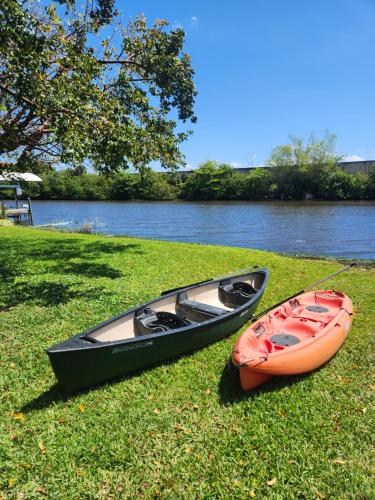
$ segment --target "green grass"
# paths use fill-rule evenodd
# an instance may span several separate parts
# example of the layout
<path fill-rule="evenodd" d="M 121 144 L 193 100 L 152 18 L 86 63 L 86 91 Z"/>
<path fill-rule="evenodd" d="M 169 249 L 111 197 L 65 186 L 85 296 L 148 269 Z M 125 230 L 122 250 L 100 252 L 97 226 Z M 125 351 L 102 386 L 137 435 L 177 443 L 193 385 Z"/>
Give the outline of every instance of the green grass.
<path fill-rule="evenodd" d="M 237 333 L 229 338 L 188 356 L 68 398 L 57 388 L 44 348 L 156 295 L 162 290 L 257 264 L 270 267 L 271 278 L 261 305 L 262 309 L 339 268 L 335 261 L 298 259 L 252 250 L 53 232 L 4 226 L 0 230 L 0 367 L 0 498 L 34 498 L 42 495 L 52 498 L 209 498 L 316 498 L 355 499 L 374 498 L 372 443 L 375 431 L 371 395 L 374 389 L 373 346 L 375 315 L 375 269 L 358 267 L 333 279 L 327 286 L 342 290 L 353 298 L 356 314 L 350 335 L 335 358 L 323 368 L 307 376 L 273 380 L 252 394 L 242 394 L 236 377 L 226 372 L 225 366 Z"/>

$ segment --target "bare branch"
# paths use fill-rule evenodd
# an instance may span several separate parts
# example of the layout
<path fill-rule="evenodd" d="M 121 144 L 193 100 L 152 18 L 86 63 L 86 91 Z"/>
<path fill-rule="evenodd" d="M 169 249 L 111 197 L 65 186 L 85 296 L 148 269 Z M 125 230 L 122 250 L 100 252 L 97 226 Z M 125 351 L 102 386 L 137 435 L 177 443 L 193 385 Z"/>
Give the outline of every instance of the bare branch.
<path fill-rule="evenodd" d="M 39 151 L 44 154 L 58 158 L 61 156 L 61 153 L 57 151 L 55 152 L 49 149 L 41 147 L 42 146 L 35 146 L 34 149 L 35 150 Z"/>
<path fill-rule="evenodd" d="M 156 79 L 154 78 L 139 78 L 137 79 L 132 79 L 128 81 L 133 82 L 137 82 L 148 81 L 148 82 L 152 81 L 156 81 Z"/>

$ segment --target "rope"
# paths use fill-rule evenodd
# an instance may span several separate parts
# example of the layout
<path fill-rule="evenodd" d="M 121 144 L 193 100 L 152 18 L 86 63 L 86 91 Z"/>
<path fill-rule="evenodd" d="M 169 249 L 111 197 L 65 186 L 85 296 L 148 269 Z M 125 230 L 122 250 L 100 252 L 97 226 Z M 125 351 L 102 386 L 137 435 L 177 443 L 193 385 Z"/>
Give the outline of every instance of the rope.
<path fill-rule="evenodd" d="M 352 314 L 354 313 L 350 313 L 346 308 L 342 307 L 341 306 L 340 310 L 343 310 L 350 316 L 354 315 Z"/>
<path fill-rule="evenodd" d="M 246 360 L 246 356 L 243 354 L 242 356 L 241 354 L 241 359 L 240 364 L 236 365 L 234 365 L 235 368 L 239 370 L 241 368 L 245 366 L 250 362 L 254 361 L 258 359 L 263 360 L 263 362 L 268 360 L 268 355 L 266 356 L 259 356 L 252 358 Z M 239 353 L 238 349 L 237 351 L 236 349 L 235 353 Z"/>

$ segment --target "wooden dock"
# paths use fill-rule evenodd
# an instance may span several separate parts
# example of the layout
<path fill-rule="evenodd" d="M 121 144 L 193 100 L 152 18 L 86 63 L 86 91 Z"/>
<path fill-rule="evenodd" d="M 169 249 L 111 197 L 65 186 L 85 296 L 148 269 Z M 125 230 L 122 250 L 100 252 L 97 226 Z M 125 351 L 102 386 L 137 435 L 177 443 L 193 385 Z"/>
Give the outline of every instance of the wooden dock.
<path fill-rule="evenodd" d="M 5 209 L 5 213 L 6 217 L 20 217 L 24 215 L 28 215 L 29 213 L 29 209 L 27 208 L 12 208 L 8 209 Z"/>
<path fill-rule="evenodd" d="M 33 225 L 33 216 L 31 204 L 31 200 L 28 198 L 28 207 L 17 207 L 5 208 L 5 214 L 6 218 L 13 219 L 17 223 L 24 224 Z"/>

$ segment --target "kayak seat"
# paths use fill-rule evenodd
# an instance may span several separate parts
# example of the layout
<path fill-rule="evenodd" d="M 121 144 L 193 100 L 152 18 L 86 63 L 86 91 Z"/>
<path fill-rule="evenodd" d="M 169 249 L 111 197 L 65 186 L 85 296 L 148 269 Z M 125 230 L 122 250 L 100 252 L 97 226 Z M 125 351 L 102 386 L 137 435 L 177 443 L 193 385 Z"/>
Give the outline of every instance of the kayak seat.
<path fill-rule="evenodd" d="M 222 285 L 218 288 L 219 298 L 222 303 L 227 307 L 236 308 L 244 304 L 249 301 L 251 297 L 257 293 L 257 290 L 253 286 L 248 283 L 244 282 L 237 282 L 233 283 L 227 284 Z"/>
<path fill-rule="evenodd" d="M 228 310 L 208 304 L 192 300 L 184 299 L 186 300 L 179 300 L 176 305 L 176 310 L 181 314 L 191 320 L 199 322 L 207 320 L 228 313 Z"/>
<path fill-rule="evenodd" d="M 286 347 L 294 345 L 300 343 L 301 340 L 296 336 L 284 333 L 278 333 L 280 334 L 275 334 L 270 337 L 270 341 L 274 344 L 278 346 Z"/>
<path fill-rule="evenodd" d="M 150 308 L 146 308 L 138 315 L 136 315 L 134 319 L 135 323 L 135 331 L 136 335 L 143 335 L 177 329 L 190 325 L 193 323 L 181 315 L 165 311 L 157 311 L 157 312 Z"/>

